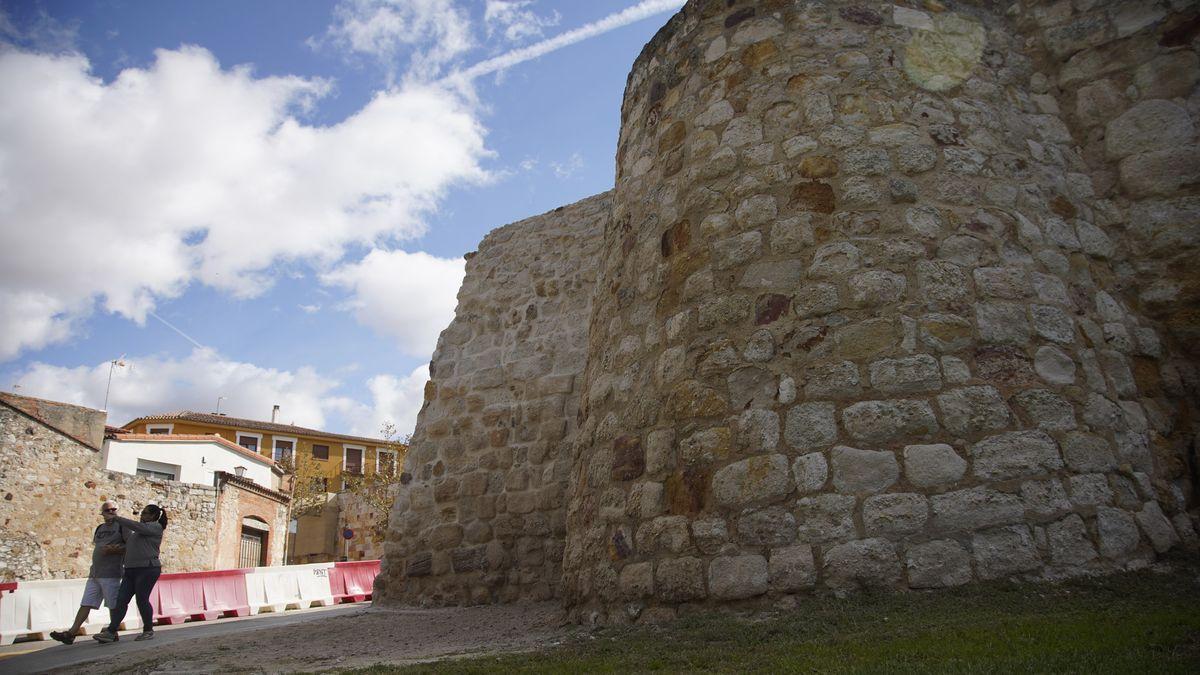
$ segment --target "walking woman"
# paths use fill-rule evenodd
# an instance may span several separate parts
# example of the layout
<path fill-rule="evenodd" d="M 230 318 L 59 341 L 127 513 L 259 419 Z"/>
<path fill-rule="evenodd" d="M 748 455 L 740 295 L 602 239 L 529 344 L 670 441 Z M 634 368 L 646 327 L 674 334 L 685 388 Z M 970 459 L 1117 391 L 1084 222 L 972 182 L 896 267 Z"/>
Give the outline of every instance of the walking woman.
<path fill-rule="evenodd" d="M 159 554 L 162 539 L 168 520 L 164 509 L 152 503 L 141 509 L 139 522 L 120 517 L 114 519 L 130 532 L 125 544 L 124 570 L 117 596 L 117 601 L 110 611 L 110 625 L 92 637 L 103 644 L 119 641 L 117 631 L 126 614 L 130 600 L 136 597 L 136 603 L 142 619 L 143 631 L 135 640 L 145 640 L 154 638 L 153 623 L 153 610 L 149 598 L 151 592 L 161 573 Z"/>

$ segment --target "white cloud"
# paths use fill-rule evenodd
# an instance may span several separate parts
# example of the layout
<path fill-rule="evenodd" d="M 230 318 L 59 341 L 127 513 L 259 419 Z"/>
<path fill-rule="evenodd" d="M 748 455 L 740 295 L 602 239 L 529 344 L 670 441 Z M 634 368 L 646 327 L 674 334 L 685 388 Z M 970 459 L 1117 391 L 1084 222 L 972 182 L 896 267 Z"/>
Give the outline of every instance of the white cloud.
<path fill-rule="evenodd" d="M 352 298 L 345 304 L 359 323 L 396 340 L 400 349 L 411 356 L 426 357 L 433 352 L 438 336 L 454 316 L 457 293 L 465 273 L 465 262 L 461 259 L 443 259 L 421 252 L 387 251 L 375 249 L 357 263 L 346 265 L 322 276 L 323 283 L 344 288 L 350 291 Z"/>
<path fill-rule="evenodd" d="M 379 435 L 385 423 L 392 423 L 400 440 L 413 432 L 418 414 L 423 402 L 425 385 L 428 379 L 428 365 L 421 365 L 404 377 L 382 374 L 370 378 L 366 384 L 371 397 L 371 404 L 351 403 L 339 407 L 348 422 L 351 434 L 371 436 Z"/>
<path fill-rule="evenodd" d="M 314 314 L 320 311 L 321 307 L 320 304 L 301 304 L 297 307 L 307 314 Z"/>
<path fill-rule="evenodd" d="M 487 0 L 485 8 L 484 20 L 489 37 L 498 30 L 503 32 L 506 39 L 513 42 L 533 37 L 541 37 L 543 33 L 542 29 L 557 25 L 561 17 L 556 10 L 547 16 L 541 16 L 526 8 L 533 4 L 533 0 Z"/>
<path fill-rule="evenodd" d="M 275 274 L 300 265 L 328 266 L 340 259 L 347 245 L 418 236 L 425 231 L 424 219 L 451 185 L 491 179 L 481 163 L 487 156 L 483 129 L 470 105 L 444 88 L 412 85 L 381 92 L 356 113 L 334 126 L 309 126 L 295 115 L 330 91 L 327 81 L 294 77 L 256 77 L 248 66 L 223 70 L 210 53 L 196 46 L 160 51 L 151 67 L 125 70 L 110 84 L 94 78 L 84 56 L 55 56 L 11 50 L 0 52 L 0 90 L 23 92 L 0 99 L 0 277 L 0 360 L 65 339 L 98 301 L 104 309 L 141 322 L 159 299 L 174 297 L 195 280 L 244 298 L 265 292 Z"/>
<path fill-rule="evenodd" d="M 310 46 L 319 47 L 325 40 L 346 51 L 370 56 L 380 61 L 393 76 L 402 50 L 411 50 L 408 72 L 424 78 L 433 77 L 446 64 L 473 47 L 470 20 L 466 11 L 454 5 L 453 0 L 343 0 L 334 9 L 334 23 L 327 29 L 324 40 L 309 40 Z"/>
<path fill-rule="evenodd" d="M 186 358 L 178 359 L 150 355 L 125 358 L 127 366 L 114 368 L 108 408 L 108 424 L 120 425 L 144 415 L 185 410 L 212 412 L 221 396 L 221 411 L 231 416 L 269 421 L 273 405 L 280 405 L 279 422 L 365 436 L 378 435 L 384 421 L 391 421 L 402 434 L 411 433 L 422 402 L 428 367 L 424 364 L 405 376 L 379 374 L 367 379 L 364 400 L 337 393 L 340 381 L 306 366 L 290 372 L 227 359 L 210 349 L 194 349 Z M 15 383 L 18 393 L 101 409 L 111 363 L 104 362 L 94 366 L 64 367 L 35 362 L 19 373 Z"/>
<path fill-rule="evenodd" d="M 684 4 L 686 0 L 643 0 L 637 4 L 593 22 L 523 48 L 517 49 L 479 63 L 466 69 L 452 73 L 445 79 L 458 82 L 469 81 L 478 77 L 506 69 L 515 65 L 610 31 L 663 12 L 676 10 Z"/>
<path fill-rule="evenodd" d="M 185 410 L 212 412 L 220 395 L 225 397 L 221 404 L 221 411 L 233 416 L 270 420 L 272 405 L 281 405 L 280 421 L 319 428 L 326 424 L 328 412 L 344 405 L 332 393 L 339 383 L 306 366 L 293 371 L 278 370 L 226 359 L 210 349 L 195 349 L 186 357 L 178 360 L 159 356 L 136 356 L 125 358 L 127 366 L 114 368 L 108 406 L 109 424 L 120 425 L 142 415 Z M 19 374 L 16 383 L 21 394 L 98 408 L 102 408 L 110 365 L 108 361 L 94 366 L 64 367 L 35 362 Z"/>
<path fill-rule="evenodd" d="M 584 166 L 582 156 L 577 152 L 571 155 L 565 162 L 552 162 L 551 166 L 557 178 L 562 179 L 570 178 Z"/>

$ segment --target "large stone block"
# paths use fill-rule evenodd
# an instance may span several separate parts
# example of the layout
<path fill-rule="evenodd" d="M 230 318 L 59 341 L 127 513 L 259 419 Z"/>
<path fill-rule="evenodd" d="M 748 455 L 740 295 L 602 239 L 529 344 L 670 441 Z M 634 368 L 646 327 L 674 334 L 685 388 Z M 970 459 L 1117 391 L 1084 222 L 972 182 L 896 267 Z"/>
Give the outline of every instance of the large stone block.
<path fill-rule="evenodd" d="M 862 508 L 863 527 L 868 536 L 896 537 L 918 533 L 923 529 L 929 517 L 929 508 L 928 499 L 923 495 L 907 493 L 892 493 L 870 497 L 864 500 Z"/>
<path fill-rule="evenodd" d="M 837 440 L 837 427 L 834 415 L 836 409 L 832 403 L 813 402 L 797 405 L 788 410 L 783 436 L 790 447 L 803 450 L 827 446 Z"/>
<path fill-rule="evenodd" d="M 1002 429 L 1009 425 L 1011 413 L 996 388 L 989 386 L 971 386 L 945 392 L 936 397 L 946 428 L 953 433 L 964 436 L 970 436 Z"/>
<path fill-rule="evenodd" d="M 1040 558 L 1028 527 L 1024 525 L 1014 525 L 976 533 L 971 540 L 977 571 L 981 579 L 995 579 L 1035 570 L 1041 567 Z"/>
<path fill-rule="evenodd" d="M 930 499 L 934 517 L 933 526 L 939 532 L 971 531 L 995 525 L 1018 522 L 1024 518 L 1024 507 L 1022 501 L 1015 495 L 980 486 L 934 496 Z"/>
<path fill-rule="evenodd" d="M 708 573 L 709 596 L 715 599 L 734 600 L 752 597 L 765 593 L 768 588 L 768 562 L 762 555 L 719 556 L 710 561 Z"/>
<path fill-rule="evenodd" d="M 883 443 L 905 439 L 916 439 L 935 433 L 938 429 L 937 421 L 929 404 L 922 400 L 892 400 L 888 401 L 867 401 L 854 404 L 844 409 L 842 415 L 843 426 L 852 437 L 862 442 Z"/>
<path fill-rule="evenodd" d="M 942 382 L 937 360 L 931 356 L 923 354 L 909 357 L 877 360 L 869 366 L 871 386 L 885 394 L 910 394 L 937 391 L 941 389 Z"/>
<path fill-rule="evenodd" d="M 1134 154 L 1169 149 L 1188 143 L 1192 140 L 1195 130 L 1191 117 L 1185 108 L 1173 102 L 1165 100 L 1147 100 L 1137 104 L 1107 124 L 1105 135 L 1105 152 L 1110 159 L 1118 160 Z"/>
<path fill-rule="evenodd" d="M 1096 528 L 1100 546 L 1099 551 L 1104 557 L 1115 560 L 1122 560 L 1132 554 L 1140 543 L 1140 535 L 1133 515 L 1124 510 L 1100 505 L 1096 510 Z"/>
<path fill-rule="evenodd" d="M 1040 429 L 1048 431 L 1066 431 L 1077 427 L 1073 405 L 1064 398 L 1048 390 L 1042 389 L 1033 389 L 1020 392 L 1014 396 L 1015 402 L 1028 419 Z"/>
<path fill-rule="evenodd" d="M 838 399 L 858 396 L 862 391 L 858 368 L 852 361 L 841 361 L 832 363 L 814 365 L 806 371 L 803 392 L 807 399 Z"/>
<path fill-rule="evenodd" d="M 766 546 L 776 547 L 791 544 L 796 538 L 796 519 L 790 511 L 781 506 L 774 506 L 761 509 L 744 511 L 738 519 L 737 524 L 739 539 L 744 545 L 753 547 Z"/>
<path fill-rule="evenodd" d="M 834 487 L 840 492 L 854 494 L 873 494 L 883 491 L 896 482 L 899 476 L 899 469 L 894 453 L 887 451 L 872 451 L 843 446 L 836 446 L 830 452 Z"/>
<path fill-rule="evenodd" d="M 619 585 L 622 593 L 626 598 L 633 599 L 652 596 L 654 591 L 653 563 L 649 562 L 629 564 L 622 568 L 619 577 Z"/>
<path fill-rule="evenodd" d="M 851 542 L 832 547 L 825 553 L 823 566 L 825 583 L 836 591 L 847 591 L 862 588 L 894 588 L 900 585 L 902 574 L 900 562 L 894 544 L 884 539 L 875 538 Z"/>
<path fill-rule="evenodd" d="M 823 488 L 828 478 L 828 464 L 823 453 L 809 453 L 798 457 L 793 461 L 792 469 L 797 489 L 801 494 L 817 492 Z"/>
<path fill-rule="evenodd" d="M 905 554 L 910 588 L 939 588 L 961 585 L 970 581 L 972 577 L 970 554 L 959 543 L 952 540 L 937 540 L 910 547 Z"/>
<path fill-rule="evenodd" d="M 794 592 L 812 588 L 815 584 L 817 575 L 812 546 L 805 544 L 801 544 L 772 550 L 768 562 L 769 583 L 771 590 L 778 592 Z"/>
<path fill-rule="evenodd" d="M 1110 442 L 1102 436 L 1080 432 L 1073 432 L 1063 436 L 1062 443 L 1063 458 L 1070 469 L 1078 473 L 1103 472 L 1114 470 L 1118 467 Z"/>
<path fill-rule="evenodd" d="M 1142 509 L 1134 515 L 1142 530 L 1158 552 L 1163 553 L 1179 543 L 1179 538 L 1171 523 L 1165 516 L 1157 502 L 1146 502 Z"/>
<path fill-rule="evenodd" d="M 712 493 L 717 503 L 724 506 L 737 506 L 758 501 L 769 501 L 782 497 L 792 491 L 793 486 L 787 458 L 779 453 L 754 457 L 731 464 L 717 471 L 712 480 Z"/>
<path fill-rule="evenodd" d="M 1037 474 L 1056 470 L 1062 467 L 1062 461 L 1056 442 L 1043 431 L 1021 431 L 991 436 L 971 446 L 970 452 L 973 463 L 973 472 L 979 479 L 1000 480 Z"/>
<path fill-rule="evenodd" d="M 903 451 L 905 474 L 909 482 L 918 487 L 935 488 L 950 485 L 962 478 L 967 468 L 967 462 L 959 456 L 951 446 L 944 444 L 906 446 Z"/>
<path fill-rule="evenodd" d="M 1097 554 L 1088 534 L 1086 527 L 1081 517 L 1077 514 L 1072 514 L 1066 518 L 1051 524 L 1046 529 L 1050 553 L 1050 562 L 1056 565 L 1075 567 L 1083 566 L 1095 559 Z"/>
<path fill-rule="evenodd" d="M 705 583 L 705 566 L 702 560 L 692 557 L 668 558 L 657 563 L 654 576 L 656 597 L 665 602 L 675 603 L 703 599 L 707 594 Z"/>
<path fill-rule="evenodd" d="M 834 541 L 844 541 L 855 537 L 854 510 L 857 500 L 852 496 L 829 494 L 800 498 L 796 503 L 796 514 L 798 538 L 803 542 L 812 543 L 820 543 Z"/>

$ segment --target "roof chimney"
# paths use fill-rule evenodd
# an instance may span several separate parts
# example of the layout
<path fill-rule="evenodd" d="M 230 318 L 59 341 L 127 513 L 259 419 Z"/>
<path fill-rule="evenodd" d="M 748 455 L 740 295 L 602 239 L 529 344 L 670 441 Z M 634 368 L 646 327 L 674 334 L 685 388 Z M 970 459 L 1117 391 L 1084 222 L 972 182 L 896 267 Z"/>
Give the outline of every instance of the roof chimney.
<path fill-rule="evenodd" d="M 272 423 L 275 423 L 277 414 L 280 409 L 280 405 L 273 405 L 271 420 Z"/>

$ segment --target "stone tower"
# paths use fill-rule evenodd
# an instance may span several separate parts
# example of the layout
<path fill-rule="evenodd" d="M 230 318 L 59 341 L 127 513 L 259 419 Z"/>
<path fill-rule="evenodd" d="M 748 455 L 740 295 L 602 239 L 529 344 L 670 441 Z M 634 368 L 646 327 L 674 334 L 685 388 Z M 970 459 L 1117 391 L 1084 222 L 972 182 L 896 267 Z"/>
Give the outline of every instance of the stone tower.
<path fill-rule="evenodd" d="M 1196 144 L 1198 14 L 1191 2 L 958 2 L 888 3 L 692 0 L 646 45 L 626 84 L 613 192 L 489 235 L 518 251 L 525 231 L 543 255 L 531 268 L 486 240 L 469 266 L 457 317 L 438 344 L 430 387 L 395 513 L 379 598 L 388 603 L 488 602 L 525 597 L 561 597 L 576 619 L 595 621 L 656 620 L 715 603 L 785 602 L 796 593 L 951 586 L 994 577 L 1053 578 L 1143 565 L 1181 541 L 1194 547 L 1195 429 L 1200 157 Z M 562 309 L 575 331 L 526 308 L 540 278 L 572 272 L 574 299 Z M 557 227 L 577 234 L 559 252 L 544 244 Z M 561 361 L 544 351 L 553 346 L 578 356 Z"/>

